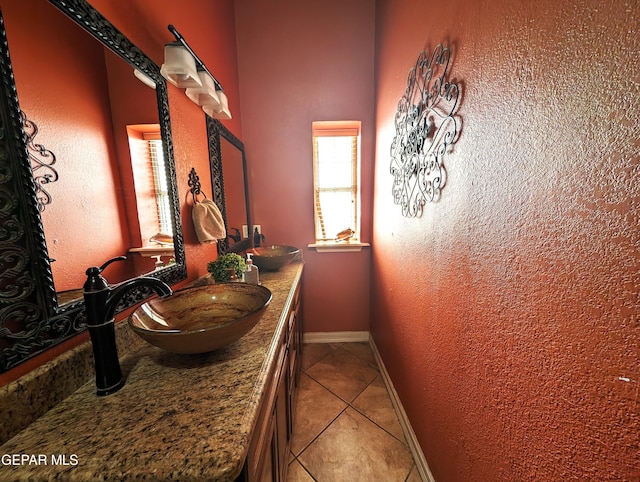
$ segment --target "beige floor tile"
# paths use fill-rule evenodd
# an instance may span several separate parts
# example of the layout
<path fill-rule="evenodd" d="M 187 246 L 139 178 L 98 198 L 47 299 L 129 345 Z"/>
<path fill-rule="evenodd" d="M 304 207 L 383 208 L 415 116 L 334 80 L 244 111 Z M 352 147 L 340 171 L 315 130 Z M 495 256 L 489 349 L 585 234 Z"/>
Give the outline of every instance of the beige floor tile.
<path fill-rule="evenodd" d="M 295 458 L 290 464 L 288 468 L 287 478 L 287 482 L 314 482 L 314 480 L 308 473 L 300 464 Z"/>
<path fill-rule="evenodd" d="M 295 420 L 290 448 L 292 454 L 297 455 L 334 420 L 347 405 L 346 403 L 304 373 L 301 373 L 295 410 Z"/>
<path fill-rule="evenodd" d="M 307 368 L 306 373 L 318 382 L 349 403 L 366 388 L 369 384 L 378 374 L 378 370 L 361 358 L 353 354 L 342 348 L 338 347 L 327 354 L 320 360 L 308 369 Z"/>
<path fill-rule="evenodd" d="M 352 402 L 352 406 L 365 416 L 383 428 L 400 441 L 406 444 L 402 428 L 390 399 L 385 384 L 379 376 Z"/>
<path fill-rule="evenodd" d="M 348 408 L 306 449 L 297 458 L 317 482 L 338 482 L 342 481 L 375 482 L 404 482 L 413 466 L 413 460 L 407 447 L 352 408 Z"/>
<path fill-rule="evenodd" d="M 301 366 L 302 370 L 306 370 L 319 361 L 334 349 L 329 344 L 323 343 L 311 343 L 309 344 L 305 344 L 302 350 L 301 361 Z"/>
<path fill-rule="evenodd" d="M 350 343 L 341 343 L 335 344 L 338 346 L 361 358 L 366 361 L 373 366 L 377 367 L 376 361 L 370 346 L 368 342 L 352 342 Z"/>

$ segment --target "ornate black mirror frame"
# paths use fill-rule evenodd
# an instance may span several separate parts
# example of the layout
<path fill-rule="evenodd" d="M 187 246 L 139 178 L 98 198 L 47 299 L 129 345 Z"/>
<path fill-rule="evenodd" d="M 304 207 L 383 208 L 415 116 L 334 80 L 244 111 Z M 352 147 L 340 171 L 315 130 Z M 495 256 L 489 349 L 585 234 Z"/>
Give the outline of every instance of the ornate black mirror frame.
<path fill-rule="evenodd" d="M 0 106 L 0 372 L 4 372 L 71 337 L 85 329 L 84 302 L 80 301 L 58 306 L 42 221 L 38 208 L 34 179 L 28 155 L 22 120 L 9 53 L 4 22 L 0 11 L 0 75 L 1 79 Z M 159 119 L 168 176 L 174 232 L 175 263 L 153 274 L 171 285 L 186 278 L 186 266 L 170 122 L 166 80 L 161 76 L 159 67 L 97 11 L 83 0 L 49 0 L 58 8 L 104 45 L 155 81 L 159 112 Z M 119 311 L 145 299 L 152 293 L 145 290 L 132 291 L 119 306 Z M 96 260 L 97 265 L 107 260 Z"/>
<path fill-rule="evenodd" d="M 222 163 L 222 156 L 220 139 L 224 138 L 242 153 L 242 161 L 246 218 L 248 233 L 252 233 L 252 227 L 250 219 L 248 186 L 247 177 L 246 158 L 243 143 L 218 120 L 205 114 L 208 139 L 208 143 L 213 200 L 217 205 L 221 212 L 226 227 L 227 225 L 227 213 L 225 197 L 225 190 Z M 219 254 L 224 254 L 230 250 L 228 237 L 223 240 L 219 240 L 217 244 Z M 248 242 L 250 247 L 252 237 L 249 235 Z"/>

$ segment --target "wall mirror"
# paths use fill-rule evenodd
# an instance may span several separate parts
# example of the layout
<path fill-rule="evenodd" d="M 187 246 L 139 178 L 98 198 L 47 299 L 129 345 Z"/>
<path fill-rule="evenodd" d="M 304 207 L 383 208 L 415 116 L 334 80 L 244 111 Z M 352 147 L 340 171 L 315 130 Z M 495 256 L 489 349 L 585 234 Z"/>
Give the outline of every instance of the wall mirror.
<path fill-rule="evenodd" d="M 209 145 L 210 168 L 213 193 L 213 199 L 221 211 L 229 237 L 218 242 L 219 255 L 229 251 L 240 252 L 250 247 L 252 241 L 249 208 L 249 196 L 247 183 L 246 160 L 243 143 L 219 121 L 207 115 L 206 120 Z M 243 233 L 243 226 L 247 229 L 247 237 Z"/>
<path fill-rule="evenodd" d="M 82 290 L 86 268 L 100 265 L 114 256 L 127 255 L 127 261 L 110 265 L 103 274 L 111 284 L 150 272 L 170 285 L 186 278 L 186 265 L 175 170 L 166 84 L 157 65 L 126 38 L 110 22 L 83 0 L 34 0 L 26 7 L 23 2 L 9 2 L 0 13 L 0 72 L 3 90 L 0 101 L 0 312 L 0 368 L 3 372 L 85 329 Z M 130 249 L 144 247 L 155 229 L 144 224 L 139 175 L 136 171 L 136 146 L 154 144 L 162 162 L 156 163 L 157 181 L 164 185 L 164 224 L 174 233 L 160 245 L 165 256 L 164 267 Z M 39 176 L 43 171 L 34 159 L 50 154 L 55 155 L 54 174 Z M 151 292 L 134 290 L 119 306 L 119 311 L 145 299 Z"/>

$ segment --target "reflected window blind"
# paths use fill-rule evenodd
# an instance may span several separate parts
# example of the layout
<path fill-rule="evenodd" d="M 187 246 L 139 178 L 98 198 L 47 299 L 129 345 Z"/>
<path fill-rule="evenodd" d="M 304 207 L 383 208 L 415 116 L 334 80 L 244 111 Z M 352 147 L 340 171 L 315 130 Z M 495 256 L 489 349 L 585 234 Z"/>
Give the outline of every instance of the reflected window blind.
<path fill-rule="evenodd" d="M 171 212 L 169 196 L 165 162 L 162 143 L 160 139 L 153 138 L 145 134 L 152 171 L 153 177 L 153 189 L 158 209 L 158 225 L 161 233 L 173 236 L 173 226 L 171 218 Z"/>

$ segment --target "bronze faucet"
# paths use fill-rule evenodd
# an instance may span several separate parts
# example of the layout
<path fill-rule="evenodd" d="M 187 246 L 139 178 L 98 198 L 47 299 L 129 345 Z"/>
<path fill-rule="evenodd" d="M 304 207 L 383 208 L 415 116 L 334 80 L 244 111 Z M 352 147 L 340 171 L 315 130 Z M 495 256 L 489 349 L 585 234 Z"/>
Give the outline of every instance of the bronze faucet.
<path fill-rule="evenodd" d="M 115 311 L 119 301 L 126 292 L 133 288 L 144 286 L 151 288 L 161 297 L 166 297 L 172 294 L 171 288 L 165 283 L 158 279 L 151 277 L 139 277 L 128 280 L 113 286 L 109 285 L 101 273 L 108 265 L 115 261 L 126 260 L 125 255 L 109 260 L 100 267 L 89 267 L 86 272 L 88 277 L 83 289 L 88 330 L 92 341 L 95 364 L 97 396 L 106 396 L 114 393 L 124 386 L 125 381 L 122 375 L 118 357 L 115 336 Z"/>

